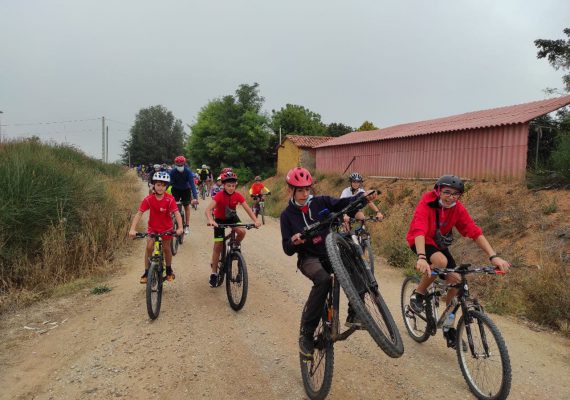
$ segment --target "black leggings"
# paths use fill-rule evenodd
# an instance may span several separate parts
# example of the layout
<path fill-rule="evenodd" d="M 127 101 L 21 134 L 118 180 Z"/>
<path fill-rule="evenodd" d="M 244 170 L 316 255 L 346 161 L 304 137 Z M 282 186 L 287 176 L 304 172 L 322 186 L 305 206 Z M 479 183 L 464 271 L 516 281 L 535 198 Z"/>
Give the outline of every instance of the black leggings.
<path fill-rule="evenodd" d="M 331 275 L 325 268 L 319 259 L 315 257 L 310 257 L 300 260 L 298 267 L 303 274 L 313 282 L 313 286 L 303 310 L 301 321 L 301 334 L 308 336 L 313 334 L 323 313 L 323 309 L 331 283 Z"/>

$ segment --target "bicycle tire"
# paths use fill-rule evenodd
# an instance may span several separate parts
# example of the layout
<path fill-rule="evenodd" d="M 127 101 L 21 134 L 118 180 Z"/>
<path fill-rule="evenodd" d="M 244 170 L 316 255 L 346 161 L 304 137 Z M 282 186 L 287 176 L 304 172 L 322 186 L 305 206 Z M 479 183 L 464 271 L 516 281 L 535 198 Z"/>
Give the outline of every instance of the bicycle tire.
<path fill-rule="evenodd" d="M 409 276 L 403 281 L 401 292 L 401 309 L 405 327 L 410 337 L 415 341 L 419 343 L 422 343 L 428 340 L 430 336 L 430 331 L 428 328 L 428 323 L 425 316 L 425 312 L 421 316 L 411 310 L 409 304 L 409 300 L 413 292 L 419 284 L 420 280 L 417 276 Z"/>
<path fill-rule="evenodd" d="M 312 360 L 303 355 L 299 354 L 302 379 L 305 392 L 311 400 L 323 400 L 328 394 L 332 384 L 334 365 L 334 352 L 333 341 L 331 340 L 330 327 L 325 323 L 323 318 L 314 333 L 315 343 L 315 349 Z"/>
<path fill-rule="evenodd" d="M 226 291 L 229 303 L 231 307 L 234 311 L 239 311 L 245 304 L 248 292 L 248 277 L 246 263 L 240 251 L 232 251 L 227 258 L 225 271 L 226 277 Z"/>
<path fill-rule="evenodd" d="M 184 226 L 185 220 L 186 222 L 184 208 L 182 205 L 180 208 L 181 219 Z M 185 233 L 181 234 L 183 235 L 180 235 L 176 238 L 179 244 L 182 245 L 184 240 Z"/>
<path fill-rule="evenodd" d="M 260 212 L 263 226 L 264 225 L 265 225 L 264 207 L 260 207 Z"/>
<path fill-rule="evenodd" d="M 350 246 L 338 233 L 331 232 L 327 237 L 326 242 L 327 252 L 335 274 L 349 301 L 354 311 L 366 328 L 371 336 L 379 347 L 389 356 L 393 358 L 400 358 L 404 351 L 403 343 L 397 327 L 391 314 L 382 297 L 377 289 L 370 286 L 370 282 L 359 282 L 359 286 L 364 283 L 363 292 L 364 298 L 368 295 L 371 299 L 374 311 L 378 311 L 381 320 L 377 321 L 374 317 L 361 296 L 361 292 L 358 291 L 353 280 L 356 274 L 348 273 L 355 270 L 362 269 L 363 265 L 358 266 L 354 260 L 355 257 L 361 257 L 352 253 Z M 383 330 L 380 324 L 384 325 L 386 331 Z M 349 264 L 347 269 L 344 263 Z M 360 262 L 364 264 L 363 260 L 360 258 Z"/>
<path fill-rule="evenodd" d="M 498 328 L 487 315 L 479 311 L 469 310 L 468 314 L 473 323 L 465 324 L 465 316 L 461 317 L 457 326 L 456 345 L 456 351 L 461 371 L 471 391 L 478 399 L 487 400 L 493 400 L 506 399 L 510 391 L 512 376 L 509 354 L 504 340 Z M 475 356 L 471 353 L 468 331 L 471 330 L 471 337 L 475 350 Z M 472 362 L 479 368 L 476 373 L 468 366 Z M 492 366 L 500 365 L 497 371 L 490 371 Z M 495 387 L 482 387 L 482 385 L 491 385 Z M 487 353 L 485 348 L 489 349 Z"/>
<path fill-rule="evenodd" d="M 163 280 L 162 279 L 162 273 L 161 268 L 159 268 L 159 263 L 152 261 L 148 271 L 146 289 L 146 296 L 147 310 L 149 317 L 153 320 L 157 318 L 160 312 L 161 305 L 162 291 Z"/>
<path fill-rule="evenodd" d="M 172 237 L 170 241 L 170 247 L 172 255 L 174 256 L 176 255 L 178 251 L 179 241 L 178 237 L 174 236 L 176 237 Z M 177 230 L 178 226 L 178 224 L 175 219 L 173 224 L 174 230 Z"/>

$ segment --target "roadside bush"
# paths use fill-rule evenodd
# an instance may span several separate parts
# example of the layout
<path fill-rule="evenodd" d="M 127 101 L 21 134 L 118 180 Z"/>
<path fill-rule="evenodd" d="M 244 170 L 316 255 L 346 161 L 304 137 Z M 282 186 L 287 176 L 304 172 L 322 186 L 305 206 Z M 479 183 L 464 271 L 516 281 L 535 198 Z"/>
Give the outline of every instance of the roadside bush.
<path fill-rule="evenodd" d="M 4 142 L 0 147 L 0 185 L 3 189 L 0 194 L 0 296 L 11 289 L 26 289 L 38 292 L 48 292 L 53 286 L 90 273 L 112 258 L 115 251 L 124 241 L 134 194 L 139 192 L 135 177 L 126 177 L 124 169 L 119 166 L 106 164 L 88 157 L 77 150 L 66 146 L 50 146 L 34 141 Z"/>

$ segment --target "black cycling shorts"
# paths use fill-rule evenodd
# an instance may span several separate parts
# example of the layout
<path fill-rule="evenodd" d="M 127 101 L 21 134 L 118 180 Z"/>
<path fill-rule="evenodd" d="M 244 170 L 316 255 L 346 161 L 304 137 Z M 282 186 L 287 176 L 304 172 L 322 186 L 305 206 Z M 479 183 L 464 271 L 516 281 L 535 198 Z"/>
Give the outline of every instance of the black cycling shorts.
<path fill-rule="evenodd" d="M 447 258 L 448 264 L 446 268 L 455 269 L 456 267 L 456 263 L 448 248 L 444 250 L 441 250 L 436 247 L 432 245 L 427 244 L 425 245 L 426 257 L 427 259 L 429 264 L 431 265 L 430 259 L 433 254 L 437 252 L 440 252 Z M 411 248 L 412 251 L 417 254 L 416 248 L 414 244 Z"/>
<path fill-rule="evenodd" d="M 171 192 L 176 201 L 181 201 L 183 205 L 187 205 L 190 204 L 191 200 L 191 190 L 190 188 L 186 189 L 179 190 L 179 189 L 172 188 Z"/>
<path fill-rule="evenodd" d="M 225 228 L 214 227 L 214 242 L 222 242 L 224 237 L 225 229 Z M 226 220 L 215 218 L 215 222 L 219 224 L 236 224 L 241 222 L 239 218 L 236 215 L 236 217 L 229 219 L 224 219 Z"/>

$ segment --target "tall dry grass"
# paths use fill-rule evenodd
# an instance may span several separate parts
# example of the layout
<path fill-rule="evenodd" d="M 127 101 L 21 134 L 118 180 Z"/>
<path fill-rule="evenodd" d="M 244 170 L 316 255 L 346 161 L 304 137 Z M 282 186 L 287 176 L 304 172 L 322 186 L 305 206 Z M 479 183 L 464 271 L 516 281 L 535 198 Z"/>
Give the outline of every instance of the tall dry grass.
<path fill-rule="evenodd" d="M 114 258 L 117 251 L 125 242 L 125 233 L 138 189 L 136 178 L 130 175 L 120 166 L 106 164 L 88 157 L 72 147 L 47 145 L 34 141 L 4 142 L 0 147 L 0 185 L 3 189 L 0 193 L 0 311 L 18 299 L 34 300 L 49 293 L 58 285 L 98 272 Z"/>

